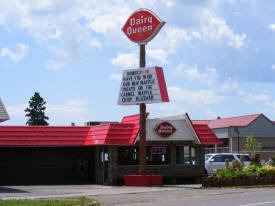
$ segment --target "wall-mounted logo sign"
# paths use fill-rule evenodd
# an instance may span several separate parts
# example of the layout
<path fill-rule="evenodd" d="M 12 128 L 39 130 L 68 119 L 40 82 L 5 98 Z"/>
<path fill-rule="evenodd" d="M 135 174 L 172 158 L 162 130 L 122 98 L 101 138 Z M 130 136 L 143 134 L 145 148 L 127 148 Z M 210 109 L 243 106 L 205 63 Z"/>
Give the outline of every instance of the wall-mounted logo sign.
<path fill-rule="evenodd" d="M 145 67 L 145 68 L 126 70 L 123 71 L 122 80 L 119 94 L 118 103 L 120 105 L 130 105 L 144 103 L 148 104 L 149 103 L 154 103 L 169 102 L 169 98 L 168 95 L 165 81 L 163 71 L 161 67 Z"/>
<path fill-rule="evenodd" d="M 173 125 L 168 122 L 163 122 L 159 124 L 155 129 L 155 131 L 159 136 L 164 137 L 168 137 L 172 135 L 176 130 L 176 129 Z"/>
<path fill-rule="evenodd" d="M 128 18 L 128 19 L 122 29 L 122 30 L 131 41 L 138 43 L 145 43 L 153 39 L 165 23 L 165 22 L 161 20 L 158 16 L 151 11 L 147 9 L 140 9 L 136 11 Z"/>

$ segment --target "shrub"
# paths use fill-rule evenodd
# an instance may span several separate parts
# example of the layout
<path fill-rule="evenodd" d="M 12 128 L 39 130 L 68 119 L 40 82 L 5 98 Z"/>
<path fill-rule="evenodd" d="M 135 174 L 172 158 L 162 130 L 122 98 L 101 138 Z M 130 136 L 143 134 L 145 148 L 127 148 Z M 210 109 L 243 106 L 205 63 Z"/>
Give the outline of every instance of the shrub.
<path fill-rule="evenodd" d="M 244 168 L 243 171 L 245 172 L 246 176 L 262 176 L 266 175 L 264 169 L 262 167 L 258 167 L 260 166 L 253 164 L 255 165 L 251 165 Z"/>
<path fill-rule="evenodd" d="M 268 165 L 266 165 L 262 167 L 264 171 L 265 175 L 270 176 L 275 176 L 275 167 Z"/>
<path fill-rule="evenodd" d="M 232 172 L 232 170 L 226 169 L 220 169 L 222 170 L 218 170 L 217 173 L 216 177 L 218 178 L 222 178 L 229 179 L 233 177 Z"/>

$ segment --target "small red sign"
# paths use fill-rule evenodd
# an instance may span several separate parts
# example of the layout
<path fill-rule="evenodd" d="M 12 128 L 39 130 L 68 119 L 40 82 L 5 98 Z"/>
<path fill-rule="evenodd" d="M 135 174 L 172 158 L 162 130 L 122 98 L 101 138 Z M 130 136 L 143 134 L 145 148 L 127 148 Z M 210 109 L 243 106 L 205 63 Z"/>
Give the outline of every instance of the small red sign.
<path fill-rule="evenodd" d="M 165 154 L 166 152 L 166 147 L 152 147 L 151 150 L 151 154 Z"/>
<path fill-rule="evenodd" d="M 176 129 L 173 125 L 168 122 L 163 122 L 159 124 L 155 129 L 155 131 L 159 136 L 164 137 L 168 137 L 172 135 L 176 130 Z"/>
<path fill-rule="evenodd" d="M 128 19 L 122 29 L 123 31 L 130 40 L 137 43 L 145 43 L 153 39 L 165 23 L 165 22 L 161 20 L 158 16 L 151 11 L 146 9 L 140 9 L 136 11 L 128 18 Z"/>

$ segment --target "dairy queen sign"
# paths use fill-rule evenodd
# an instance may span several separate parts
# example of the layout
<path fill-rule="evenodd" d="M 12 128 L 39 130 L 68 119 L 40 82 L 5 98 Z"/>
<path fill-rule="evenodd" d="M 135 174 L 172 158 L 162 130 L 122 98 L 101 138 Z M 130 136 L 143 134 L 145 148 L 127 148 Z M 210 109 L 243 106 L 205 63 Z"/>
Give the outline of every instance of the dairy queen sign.
<path fill-rule="evenodd" d="M 135 11 L 128 19 L 122 29 L 122 30 L 130 40 L 136 43 L 146 43 L 154 38 L 156 35 L 160 30 L 165 23 L 165 22 L 161 20 L 158 16 L 151 11 L 147 9 L 140 9 L 136 11 Z"/>
<path fill-rule="evenodd" d="M 173 125 L 168 122 L 163 122 L 159 124 L 155 129 L 155 131 L 158 135 L 162 137 L 166 137 L 166 138 L 172 135 L 176 130 L 176 129 Z"/>

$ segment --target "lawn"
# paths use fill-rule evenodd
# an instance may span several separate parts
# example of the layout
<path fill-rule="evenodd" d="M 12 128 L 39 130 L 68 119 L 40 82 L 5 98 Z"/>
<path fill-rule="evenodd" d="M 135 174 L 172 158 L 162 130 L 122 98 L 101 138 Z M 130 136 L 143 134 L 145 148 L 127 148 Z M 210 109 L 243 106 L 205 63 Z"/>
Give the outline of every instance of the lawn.
<path fill-rule="evenodd" d="M 46 200 L 26 200 L 28 199 L 20 200 L 14 200 L 16 199 L 8 200 L 0 200 L 0 205 L 3 206 L 93 206 L 100 205 L 100 203 L 98 201 L 86 198 L 87 197 L 81 197 L 79 198 L 70 198 L 64 199 Z"/>

